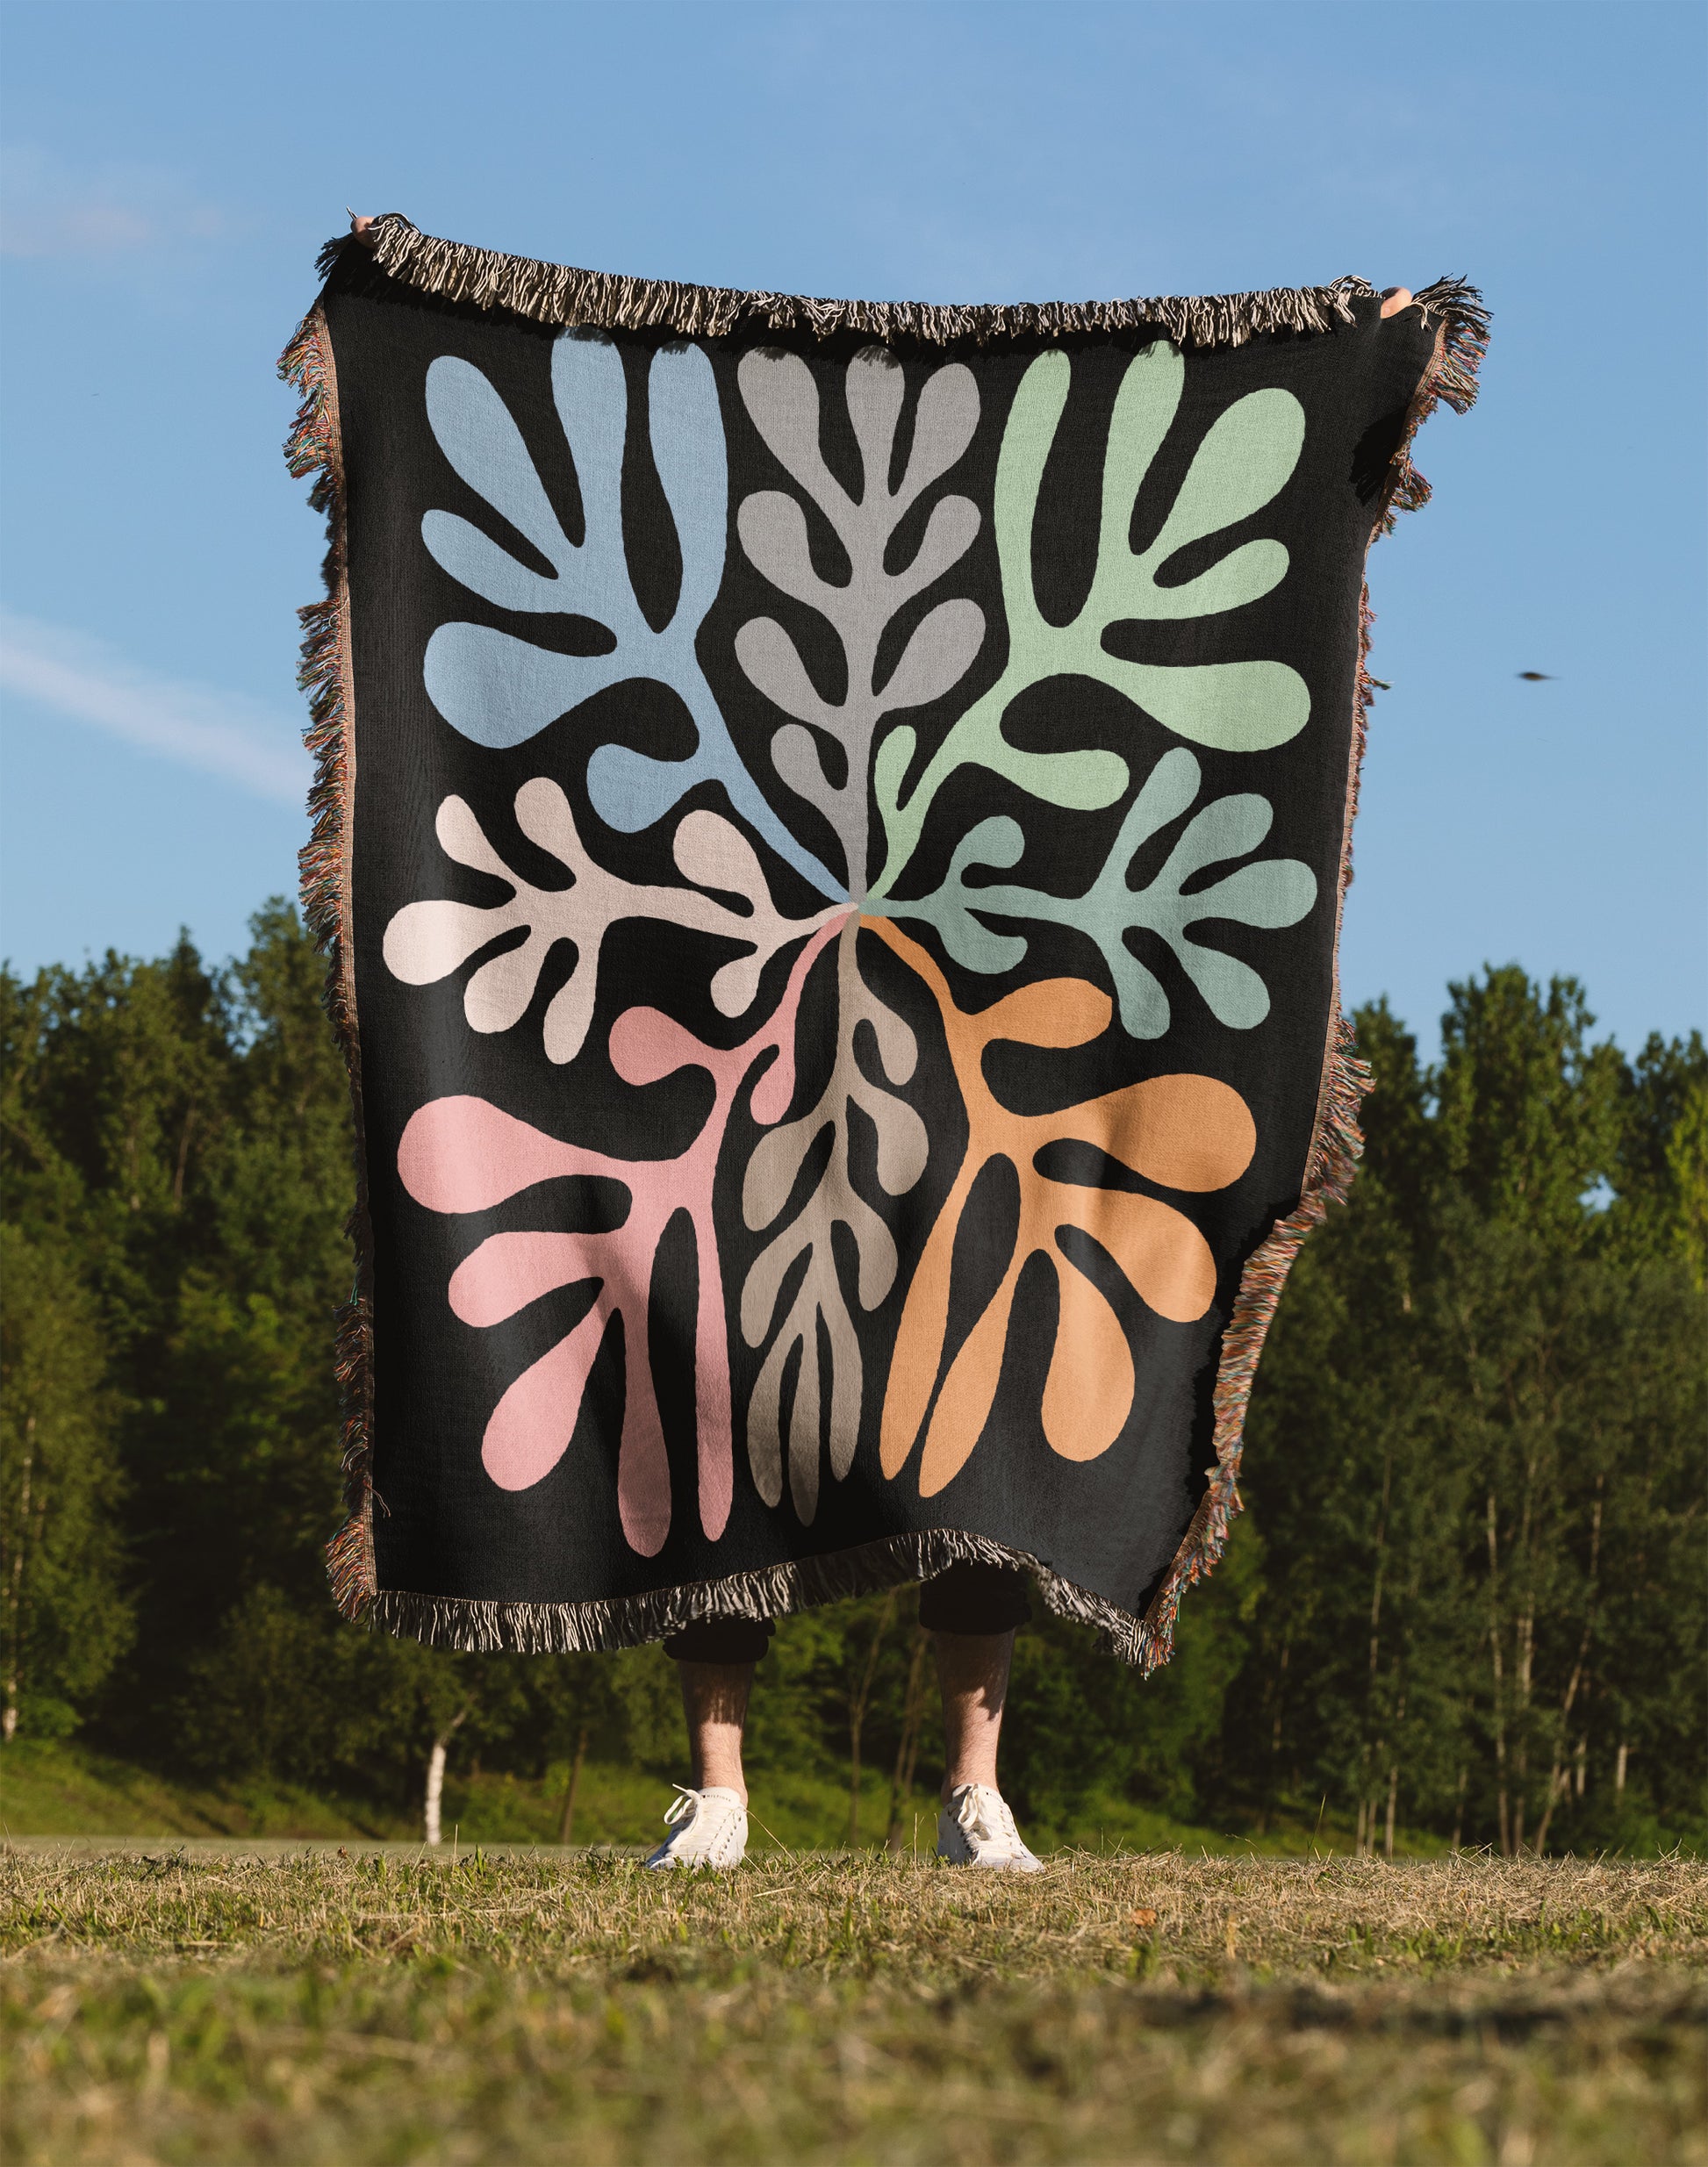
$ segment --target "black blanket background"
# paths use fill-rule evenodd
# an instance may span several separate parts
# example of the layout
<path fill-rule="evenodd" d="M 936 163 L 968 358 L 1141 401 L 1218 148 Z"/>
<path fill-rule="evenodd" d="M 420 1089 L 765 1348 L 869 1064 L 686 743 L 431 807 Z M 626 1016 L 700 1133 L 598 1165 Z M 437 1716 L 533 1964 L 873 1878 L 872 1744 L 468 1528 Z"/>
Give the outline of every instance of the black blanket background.
<path fill-rule="evenodd" d="M 871 1139 L 854 1124 L 853 1168 L 901 1246 L 894 1284 L 871 1314 L 850 1302 L 867 1376 L 858 1438 L 845 1478 L 822 1469 L 814 1517 L 763 1500 L 748 1467 L 745 1410 L 766 1348 L 749 1346 L 733 1313 L 749 1268 L 775 1230 L 750 1231 L 740 1206 L 743 1170 L 760 1135 L 744 1085 L 731 1112 L 715 1192 L 734 1411 L 734 1503 L 715 1542 L 695 1514 L 694 1245 L 685 1219 L 672 1221 L 656 1262 L 649 1331 L 673 1497 L 668 1537 L 650 1557 L 622 1539 L 615 1482 L 625 1356 L 619 1330 L 607 1331 L 569 1449 L 532 1487 L 502 1489 L 482 1467 L 481 1436 L 504 1390 L 585 1313 L 590 1286 L 560 1287 L 498 1325 L 461 1324 L 447 1306 L 447 1284 L 477 1244 L 497 1231 L 609 1226 L 624 1209 L 614 1183 L 557 1179 L 468 1215 L 425 1209 L 398 1178 L 398 1146 L 417 1109 L 451 1094 L 481 1097 L 549 1135 L 637 1160 L 681 1151 L 710 1095 L 703 1070 L 637 1088 L 614 1073 L 606 1047 L 613 1019 L 640 1002 L 664 1010 L 709 1045 L 737 1045 L 778 1001 L 800 942 L 772 957 L 744 1015 L 720 1015 L 707 987 L 730 943 L 643 918 L 613 925 L 604 944 L 592 1026 L 572 1063 L 545 1058 L 539 1019 L 574 960 L 559 944 L 520 1023 L 484 1036 L 464 1021 L 465 966 L 429 985 L 400 983 L 383 954 L 387 925 L 423 898 L 501 901 L 502 884 L 452 863 L 434 839 L 441 801 L 460 796 L 503 859 L 546 887 L 566 876 L 517 826 L 516 792 L 541 775 L 562 786 L 589 854 L 630 880 L 679 886 L 670 836 L 684 812 L 731 809 L 718 782 L 699 783 L 666 821 L 623 835 L 599 818 L 585 782 L 590 751 L 613 742 L 678 758 L 693 750 L 694 725 L 668 685 L 631 679 L 507 749 L 471 743 L 437 712 L 422 677 L 427 642 L 448 621 L 483 624 L 571 652 L 599 648 L 584 619 L 517 617 L 450 577 L 422 542 L 425 514 L 459 513 L 525 563 L 544 563 L 449 462 L 428 422 L 427 373 L 444 355 L 473 363 L 508 408 L 564 532 L 581 533 L 579 481 L 552 396 L 556 327 L 428 295 L 347 248 L 327 281 L 319 335 L 335 390 L 347 595 L 343 733 L 355 778 L 341 914 L 353 973 L 364 1152 L 372 1594 L 428 1599 L 403 1622 L 451 1640 L 528 1640 L 523 1614 L 563 1605 L 560 1631 L 532 1619 L 534 1642 L 571 1646 L 651 1636 L 674 1621 L 660 1591 L 687 1590 L 689 1610 L 761 1610 L 815 1592 L 777 1568 L 860 1550 L 877 1578 L 934 1568 L 946 1553 L 901 1539 L 939 1530 L 1031 1561 L 1104 1625 L 1144 1619 L 1186 1538 L 1216 1462 L 1213 1393 L 1242 1273 L 1302 1199 L 1333 1045 L 1337 915 L 1355 761 L 1362 575 L 1441 336 L 1440 319 L 1354 298 L 1345 326 L 1187 353 L 1182 404 L 1138 494 L 1129 538 L 1140 551 L 1155 537 L 1213 420 L 1250 391 L 1279 385 L 1304 409 L 1303 447 L 1289 480 L 1260 510 L 1181 551 L 1165 578 L 1184 580 L 1253 538 L 1285 545 L 1288 574 L 1265 595 L 1223 614 L 1119 626 L 1109 650 L 1144 662 L 1278 660 L 1309 687 L 1307 727 L 1267 751 L 1194 750 L 1210 799 L 1259 792 L 1274 814 L 1259 855 L 1300 860 L 1316 877 L 1315 905 L 1281 929 L 1216 921 L 1198 933 L 1261 971 L 1273 1004 L 1255 1028 L 1218 1023 L 1162 940 L 1141 933 L 1133 946 L 1168 994 L 1171 1027 L 1154 1039 L 1109 1030 L 1066 1052 L 1003 1044 L 986 1062 L 991 1087 L 1015 1109 L 1051 1109 L 1154 1076 L 1199 1071 L 1234 1086 L 1255 1119 L 1256 1152 L 1231 1186 L 1190 1196 L 1116 1169 L 1116 1184 L 1164 1198 L 1196 1224 L 1215 1255 L 1216 1299 L 1195 1323 L 1159 1317 L 1116 1271 L 1100 1273 L 1132 1348 L 1138 1389 L 1113 1446 L 1077 1463 L 1050 1449 L 1038 1412 L 1057 1324 L 1056 1274 L 1036 1256 L 1023 1275 L 990 1425 L 958 1474 L 935 1496 L 878 1467 L 882 1380 L 919 1251 L 958 1171 L 968 1134 L 935 1001 L 874 932 L 859 934 L 860 972 L 916 1037 L 918 1066 L 897 1093 L 923 1117 L 930 1148 L 923 1177 L 898 1200 L 871 1179 Z M 906 380 L 896 472 L 922 384 L 951 361 L 973 370 L 980 415 L 968 450 L 914 506 L 892 554 L 907 561 L 937 499 L 969 496 L 982 514 L 972 547 L 886 628 L 883 667 L 945 593 L 976 601 L 987 629 L 972 668 L 945 695 L 902 716 L 920 739 L 914 771 L 1002 669 L 1007 641 L 991 506 L 1004 423 L 1027 365 L 1049 345 L 1071 357 L 1071 389 L 1039 494 L 1031 563 L 1039 608 L 1055 624 L 1073 619 L 1092 580 L 1109 418 L 1124 370 L 1153 334 L 891 343 Z M 892 910 L 972 1011 L 1040 978 L 1110 982 L 1096 951 L 1069 926 L 1029 922 L 1026 962 L 994 976 L 961 969 L 904 902 L 937 886 L 960 838 L 989 814 L 1018 819 L 1026 856 L 1008 879 L 1072 896 L 1103 862 L 1137 787 L 1180 738 L 1107 685 L 1077 675 L 1030 686 L 1008 712 L 1005 735 L 1027 749 L 1109 747 L 1130 764 L 1130 787 L 1103 810 L 1059 810 L 981 767 L 962 767 L 934 807 Z M 819 689 L 836 697 L 842 652 L 820 616 L 786 604 L 743 550 L 736 513 L 753 491 L 799 492 L 743 405 L 737 368 L 754 346 L 796 354 L 817 380 L 824 460 L 850 492 L 862 472 L 842 384 L 860 335 L 705 337 L 728 450 L 728 532 L 723 578 L 695 651 L 749 775 L 815 857 L 838 865 L 829 826 L 780 781 L 767 752 L 782 717 L 739 666 L 736 635 L 751 619 L 782 617 Z M 652 358 L 679 334 L 616 328 L 629 410 L 621 482 L 624 541 L 636 600 L 656 629 L 673 611 L 683 558 L 644 428 Z M 1008 1253 L 1017 1183 L 998 1166 L 977 1187 L 957 1245 L 948 1353 L 972 1324 Z M 835 1051 L 836 965 L 824 955 L 801 999 L 794 1114 L 814 1103 Z M 803 916 L 827 900 L 755 836 L 778 908 Z M 808 505 L 815 565 L 834 582 L 847 563 Z M 1130 879 L 1140 886 L 1178 836 L 1178 823 L 1145 846 Z"/>

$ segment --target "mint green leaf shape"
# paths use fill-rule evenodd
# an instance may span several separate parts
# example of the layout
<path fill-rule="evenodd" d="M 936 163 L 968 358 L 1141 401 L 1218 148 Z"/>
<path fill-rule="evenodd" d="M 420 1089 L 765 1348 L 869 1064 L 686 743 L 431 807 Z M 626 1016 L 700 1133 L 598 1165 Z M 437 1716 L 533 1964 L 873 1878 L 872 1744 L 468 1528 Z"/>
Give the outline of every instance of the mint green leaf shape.
<path fill-rule="evenodd" d="M 1304 412 L 1292 394 L 1272 387 L 1246 395 L 1221 414 L 1204 436 L 1163 527 L 1147 550 L 1135 554 L 1128 539 L 1136 498 L 1179 411 L 1185 363 L 1177 348 L 1159 341 L 1133 357 L 1116 397 L 1106 448 L 1097 561 L 1090 592 L 1078 616 L 1066 627 L 1051 626 L 1038 611 L 1031 575 L 1032 530 L 1044 470 L 1067 398 L 1072 362 L 1058 350 L 1037 356 L 1023 377 L 1003 434 L 994 491 L 994 521 L 1009 645 L 1002 678 L 956 722 L 903 802 L 901 794 L 918 743 L 911 725 L 897 728 L 880 744 L 872 771 L 889 850 L 874 896 L 888 894 L 912 856 L 931 803 L 949 776 L 963 764 L 983 764 L 1042 800 L 1068 809 L 1099 809 L 1116 801 L 1130 780 L 1126 760 L 1109 750 L 1030 753 L 1010 745 L 1001 728 L 1008 706 L 1025 688 L 1054 676 L 1079 674 L 1103 681 L 1179 735 L 1216 750 L 1254 752 L 1289 741 L 1309 720 L 1310 692 L 1295 671 L 1273 661 L 1162 665 L 1121 660 L 1104 650 L 1104 635 L 1116 622 L 1176 621 L 1235 609 L 1272 591 L 1288 572 L 1288 550 L 1274 540 L 1252 540 L 1190 580 L 1165 587 L 1156 576 L 1180 549 L 1244 520 L 1272 500 L 1293 473 L 1303 441 Z"/>
<path fill-rule="evenodd" d="M 1018 863 L 1025 843 L 1020 824 L 1006 815 L 983 820 L 962 840 L 941 888 L 918 902 L 888 903 L 885 915 L 924 918 L 935 925 L 950 956 L 965 968 L 988 974 L 1008 971 L 1025 961 L 1026 936 L 995 933 L 980 922 L 982 915 L 1051 921 L 1087 935 L 1100 948 L 1114 980 L 1123 1026 L 1134 1039 L 1155 1040 L 1170 1028 L 1170 1003 L 1163 986 L 1126 944 L 1129 929 L 1145 928 L 1167 942 L 1217 1021 L 1232 1029 L 1252 1030 L 1267 1016 L 1271 999 L 1260 974 L 1241 960 L 1190 938 L 1189 929 L 1204 921 L 1227 921 L 1269 929 L 1296 924 L 1315 905 L 1318 885 L 1310 867 L 1295 859 L 1267 859 L 1240 865 L 1211 886 L 1187 893 L 1186 884 L 1201 871 L 1251 854 L 1267 836 L 1274 817 L 1269 801 L 1254 793 L 1226 796 L 1207 804 L 1188 823 L 1151 884 L 1137 892 L 1128 885 L 1128 872 L 1141 847 L 1195 802 L 1202 778 L 1198 761 L 1182 747 L 1165 754 L 1134 800 L 1100 872 L 1083 895 L 1066 898 L 1022 886 L 968 886 L 965 876 L 972 868 L 1006 870 Z"/>

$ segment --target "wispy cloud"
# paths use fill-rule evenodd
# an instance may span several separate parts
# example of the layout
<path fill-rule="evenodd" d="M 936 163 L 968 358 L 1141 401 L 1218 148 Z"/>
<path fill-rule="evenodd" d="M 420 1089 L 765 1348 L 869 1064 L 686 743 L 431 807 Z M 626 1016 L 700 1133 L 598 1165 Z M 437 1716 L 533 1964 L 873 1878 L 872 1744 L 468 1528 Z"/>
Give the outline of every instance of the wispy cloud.
<path fill-rule="evenodd" d="M 0 158 L 0 255 L 15 259 L 133 256 L 166 247 L 223 238 L 234 223 L 222 206 L 205 200 L 171 174 L 149 167 L 104 165 L 80 172 L 37 147 L 9 147 Z"/>
<path fill-rule="evenodd" d="M 99 641 L 39 621 L 0 609 L 0 689 L 104 731 L 141 750 L 213 775 L 264 798 L 297 806 L 303 804 L 312 763 L 297 742 L 294 721 L 253 700 L 197 684 L 159 676 L 126 663 Z"/>

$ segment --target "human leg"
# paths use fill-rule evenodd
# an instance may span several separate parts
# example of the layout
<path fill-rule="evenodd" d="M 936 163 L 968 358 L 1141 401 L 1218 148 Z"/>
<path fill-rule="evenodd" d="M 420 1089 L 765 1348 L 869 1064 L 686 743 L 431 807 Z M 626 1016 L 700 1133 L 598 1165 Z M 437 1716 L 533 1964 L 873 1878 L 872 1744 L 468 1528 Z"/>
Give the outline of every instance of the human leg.
<path fill-rule="evenodd" d="M 979 1634 L 939 1631 L 933 1635 L 942 1696 L 945 1764 L 941 1796 L 946 1805 L 954 1792 L 971 1783 L 997 1788 L 998 1746 L 1015 1634 L 1012 1629 L 996 1633 Z"/>
<path fill-rule="evenodd" d="M 944 1798 L 971 1783 L 996 1787 L 998 1747 L 1015 1632 L 1030 1618 L 1025 1575 L 1016 1568 L 966 1562 L 951 1568 L 924 1584 L 920 1598 L 920 1622 L 934 1638 L 943 1699 L 945 1756 Z"/>
<path fill-rule="evenodd" d="M 743 1733 L 756 1662 L 763 1657 L 773 1628 L 769 1621 L 715 1619 L 699 1622 L 664 1640 L 664 1649 L 676 1660 L 690 1748 L 692 1784 L 678 1787 L 678 1797 L 665 1816 L 672 1832 L 648 1860 L 649 1866 L 727 1869 L 741 1862 L 747 1834 L 747 1794 L 742 1762 Z"/>
<path fill-rule="evenodd" d="M 952 1863 L 1036 1870 L 1039 1863 L 1021 1839 L 998 1784 L 998 1749 L 1016 1628 L 1029 1617 L 1023 1574 L 1011 1568 L 963 1564 L 926 1583 L 921 1597 L 921 1621 L 932 1633 L 937 1654 L 944 1711 L 944 1769 L 937 1853 Z"/>
<path fill-rule="evenodd" d="M 716 1788 L 732 1791 L 745 1807 L 747 1797 L 742 1760 L 742 1744 L 746 1711 L 754 1673 L 754 1664 L 678 1661 L 678 1670 L 689 1742 L 693 1786 L 697 1790 Z"/>

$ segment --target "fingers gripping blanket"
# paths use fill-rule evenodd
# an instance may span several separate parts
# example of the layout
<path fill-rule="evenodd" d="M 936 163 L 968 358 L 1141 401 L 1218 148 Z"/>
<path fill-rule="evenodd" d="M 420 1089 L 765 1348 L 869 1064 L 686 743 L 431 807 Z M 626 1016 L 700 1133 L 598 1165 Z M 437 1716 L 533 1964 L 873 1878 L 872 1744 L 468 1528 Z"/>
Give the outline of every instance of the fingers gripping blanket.
<path fill-rule="evenodd" d="M 350 1517 L 330 1553 L 341 1605 L 455 1647 L 572 1649 L 650 1639 L 709 1615 L 765 1615 L 976 1559 L 1025 1566 L 1052 1610 L 1094 1623 L 1129 1661 L 1164 1661 L 1181 1592 L 1216 1559 L 1234 1510 L 1243 1414 L 1262 1338 L 1298 1242 L 1352 1174 L 1362 1078 L 1338 1013 L 1335 951 L 1364 721 L 1365 556 L 1373 535 L 1425 494 L 1409 446 L 1434 403 L 1470 404 L 1485 320 L 1473 290 L 1444 281 L 1387 320 L 1365 282 L 1211 299 L 1038 307 L 876 306 L 612 279 L 442 243 L 395 216 L 327 252 L 325 288 L 282 364 L 305 396 L 290 455 L 329 515 L 328 599 L 304 613 L 318 779 L 304 881 L 355 1097 L 358 1280 L 340 1336 Z"/>

